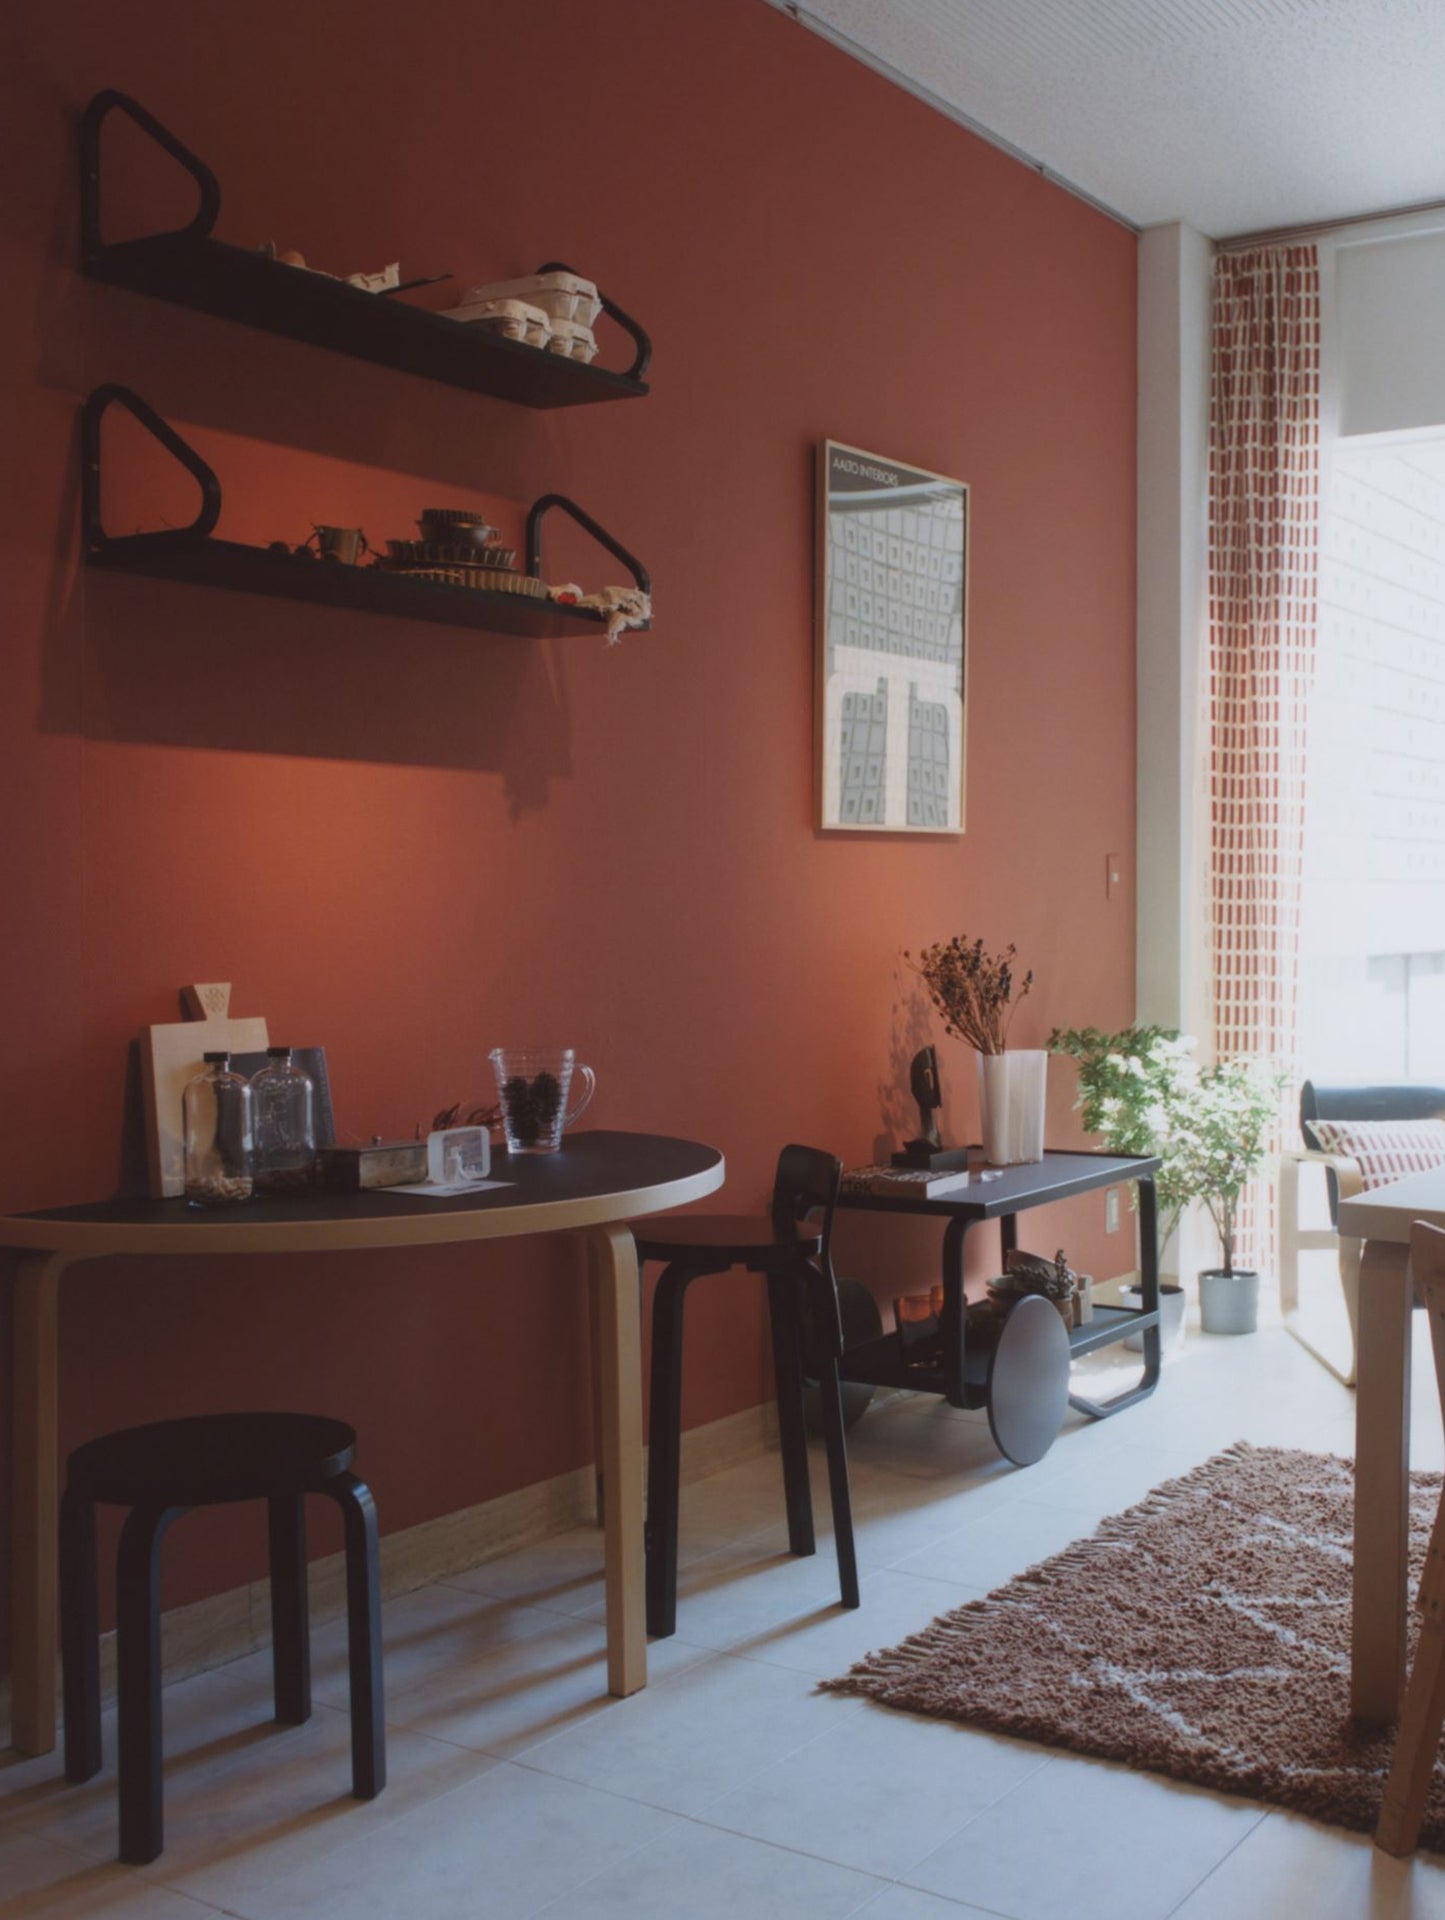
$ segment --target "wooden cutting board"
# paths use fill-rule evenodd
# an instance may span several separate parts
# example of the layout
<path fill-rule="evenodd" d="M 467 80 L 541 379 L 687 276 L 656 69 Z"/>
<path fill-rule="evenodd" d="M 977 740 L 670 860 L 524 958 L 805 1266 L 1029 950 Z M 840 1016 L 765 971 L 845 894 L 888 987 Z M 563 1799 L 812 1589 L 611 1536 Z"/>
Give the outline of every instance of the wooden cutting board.
<path fill-rule="evenodd" d="M 184 1193 L 184 1165 L 182 1101 L 185 1085 L 202 1071 L 206 1051 L 263 1052 L 270 1043 L 265 1017 L 233 1018 L 229 1012 L 231 983 L 203 983 L 182 989 L 182 1001 L 193 1016 L 186 1021 L 145 1027 L 139 1036 L 151 1195 L 176 1198 Z"/>

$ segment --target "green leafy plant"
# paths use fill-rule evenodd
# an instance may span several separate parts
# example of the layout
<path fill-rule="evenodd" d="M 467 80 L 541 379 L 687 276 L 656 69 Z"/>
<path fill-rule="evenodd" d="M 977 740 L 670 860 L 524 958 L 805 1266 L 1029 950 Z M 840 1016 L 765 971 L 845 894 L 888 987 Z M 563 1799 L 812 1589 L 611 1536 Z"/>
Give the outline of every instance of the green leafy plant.
<path fill-rule="evenodd" d="M 1282 1077 L 1267 1062 L 1236 1060 L 1201 1069 L 1193 1057 L 1194 1041 L 1168 1028 L 1132 1026 L 1111 1034 L 1095 1028 L 1055 1030 L 1050 1049 L 1076 1059 L 1080 1073 L 1076 1106 L 1087 1129 L 1100 1135 L 1110 1152 L 1158 1156 L 1162 1164 L 1156 1179 L 1160 1245 L 1167 1242 L 1185 1208 L 1196 1200 L 1206 1207 L 1219 1238 L 1225 1273 L 1232 1274 L 1240 1203 L 1244 1190 L 1262 1168 Z"/>
<path fill-rule="evenodd" d="M 1187 1185 L 1184 1169 L 1173 1151 L 1178 1109 L 1199 1077 L 1193 1042 L 1172 1029 L 1134 1025 L 1110 1034 L 1098 1028 L 1056 1029 L 1050 1037 L 1049 1050 L 1074 1058 L 1079 1070 L 1076 1104 L 1086 1130 L 1100 1135 L 1107 1150 L 1124 1155 L 1158 1156 L 1163 1164 L 1156 1178 L 1160 1246 L 1167 1244 L 1185 1208 L 1198 1196 Z"/>
<path fill-rule="evenodd" d="M 1204 1203 L 1219 1237 L 1225 1275 L 1232 1275 L 1240 1203 L 1245 1189 L 1264 1164 L 1269 1131 L 1278 1111 L 1278 1096 L 1284 1078 L 1265 1062 L 1235 1059 L 1201 1071 L 1191 1097 L 1180 1105 L 1171 1134 L 1171 1156 L 1178 1165 L 1181 1181 Z"/>

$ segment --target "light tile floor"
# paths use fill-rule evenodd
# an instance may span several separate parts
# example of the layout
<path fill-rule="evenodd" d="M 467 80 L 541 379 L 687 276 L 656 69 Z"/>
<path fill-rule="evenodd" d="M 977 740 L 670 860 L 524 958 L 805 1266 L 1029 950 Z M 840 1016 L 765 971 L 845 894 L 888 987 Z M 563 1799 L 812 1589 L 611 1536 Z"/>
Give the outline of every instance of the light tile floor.
<path fill-rule="evenodd" d="M 1150 1402 L 1100 1426 L 1071 1419 L 1046 1460 L 1022 1472 L 994 1452 L 984 1419 L 906 1395 L 875 1404 L 851 1437 L 863 1603 L 856 1614 L 838 1609 L 821 1471 L 815 1474 L 821 1551 L 805 1562 L 787 1557 L 776 1458 L 765 1455 L 685 1490 L 678 1637 L 651 1648 L 652 1686 L 626 1703 L 605 1695 L 599 1534 L 581 1528 L 388 1604 L 386 1624 L 390 1786 L 374 1804 L 349 1799 L 344 1644 L 339 1622 L 315 1634 L 316 1715 L 304 1729 L 270 1724 L 267 1656 L 255 1656 L 166 1690 L 167 1850 L 148 1870 L 114 1864 L 114 1776 L 67 1789 L 56 1758 L 0 1764 L 0 1920 L 199 1920 L 218 1911 L 252 1920 L 514 1920 L 543 1913 L 578 1920 L 801 1920 L 866 1913 L 868 1920 L 1104 1920 L 1445 1919 L 1445 1861 L 1392 1862 L 1361 1837 L 1127 1769 L 816 1692 L 815 1682 L 1009 1577 L 1236 1438 L 1350 1452 L 1354 1399 L 1276 1328 L 1250 1339 L 1192 1338 Z M 1428 1352 L 1416 1342 L 1415 1461 L 1439 1467 L 1445 1454 Z"/>

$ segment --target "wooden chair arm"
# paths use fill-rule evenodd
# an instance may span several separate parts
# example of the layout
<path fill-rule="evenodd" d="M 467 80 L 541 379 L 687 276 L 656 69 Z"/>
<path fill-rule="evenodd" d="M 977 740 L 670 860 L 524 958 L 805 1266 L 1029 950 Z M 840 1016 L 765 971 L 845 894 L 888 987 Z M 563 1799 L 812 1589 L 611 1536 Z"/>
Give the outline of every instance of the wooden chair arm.
<path fill-rule="evenodd" d="M 1281 1172 L 1289 1171 L 1286 1178 L 1297 1187 L 1299 1167 L 1309 1165 L 1320 1166 L 1335 1173 L 1340 1199 L 1354 1198 L 1363 1190 L 1363 1179 L 1358 1162 L 1351 1157 L 1313 1149 L 1284 1149 L 1280 1156 Z"/>

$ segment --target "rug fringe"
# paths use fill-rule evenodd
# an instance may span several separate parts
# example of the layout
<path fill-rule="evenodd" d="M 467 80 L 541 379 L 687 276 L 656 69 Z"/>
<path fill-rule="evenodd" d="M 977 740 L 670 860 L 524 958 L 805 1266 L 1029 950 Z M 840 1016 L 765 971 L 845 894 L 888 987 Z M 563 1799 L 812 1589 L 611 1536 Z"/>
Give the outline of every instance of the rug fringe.
<path fill-rule="evenodd" d="M 891 1648 L 869 1653 L 843 1676 L 818 1682 L 820 1691 L 871 1697 L 878 1685 L 906 1675 L 920 1660 L 963 1644 L 984 1621 L 1011 1607 L 1035 1605 L 1039 1592 L 1060 1576 L 1075 1572 L 1132 1539 L 1142 1525 L 1164 1513 L 1181 1499 L 1196 1497 L 1249 1457 L 1271 1450 L 1240 1439 L 1184 1475 L 1162 1483 L 1138 1503 L 1099 1522 L 1093 1533 L 1019 1574 L 991 1594 L 939 1617 L 927 1628 Z"/>

